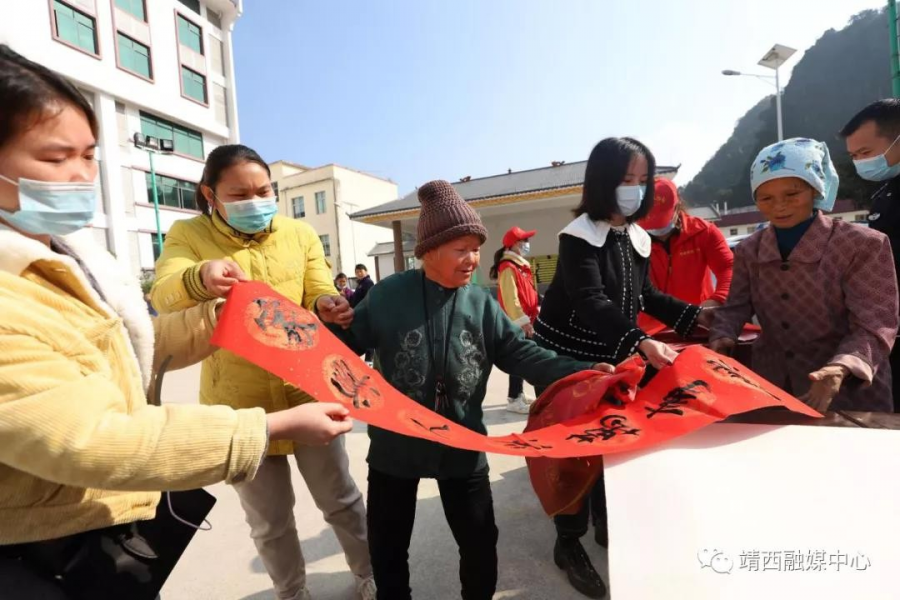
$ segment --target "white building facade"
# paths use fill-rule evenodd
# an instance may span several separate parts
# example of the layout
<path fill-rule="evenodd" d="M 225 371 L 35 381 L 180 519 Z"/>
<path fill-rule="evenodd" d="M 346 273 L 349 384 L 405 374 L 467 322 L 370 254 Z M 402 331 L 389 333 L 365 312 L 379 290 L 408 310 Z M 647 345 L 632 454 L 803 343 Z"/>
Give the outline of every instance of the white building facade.
<path fill-rule="evenodd" d="M 392 233 L 384 228 L 351 220 L 350 214 L 386 203 L 397 198 L 399 188 L 393 181 L 367 173 L 333 164 L 312 168 L 282 160 L 270 164 L 272 179 L 276 187 L 280 214 L 304 221 L 316 230 L 323 245 L 326 258 L 332 267 L 332 275 L 342 272 L 353 280 L 356 264 L 364 264 L 375 280 L 379 279 L 375 263 L 369 253 L 376 245 L 392 240 Z"/>
<path fill-rule="evenodd" d="M 148 152 L 133 146 L 134 133 L 174 141 L 174 153 L 154 156 L 162 233 L 177 220 L 195 216 L 194 191 L 202 173 L 205 157 L 215 146 L 239 141 L 237 109 L 232 53 L 232 29 L 242 10 L 241 0 L 30 0 L 26 2 L 0 0 L 0 41 L 21 54 L 65 76 L 82 91 L 96 111 L 100 127 L 98 155 L 103 202 L 92 225 L 97 239 L 136 273 L 153 268 L 158 251 L 156 243 L 156 220 L 151 190 L 150 163 Z"/>

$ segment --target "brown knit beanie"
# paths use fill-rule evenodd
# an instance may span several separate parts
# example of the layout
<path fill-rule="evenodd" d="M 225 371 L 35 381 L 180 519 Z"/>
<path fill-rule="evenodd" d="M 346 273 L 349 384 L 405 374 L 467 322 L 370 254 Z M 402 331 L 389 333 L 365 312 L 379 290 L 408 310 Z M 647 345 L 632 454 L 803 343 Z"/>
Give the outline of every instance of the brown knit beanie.
<path fill-rule="evenodd" d="M 424 184 L 418 191 L 418 197 L 422 206 L 418 222 L 418 239 L 414 254 L 420 259 L 427 252 L 443 244 L 463 236 L 472 235 L 478 236 L 483 244 L 487 238 L 487 231 L 476 211 L 468 205 L 448 181 L 436 180 Z"/>

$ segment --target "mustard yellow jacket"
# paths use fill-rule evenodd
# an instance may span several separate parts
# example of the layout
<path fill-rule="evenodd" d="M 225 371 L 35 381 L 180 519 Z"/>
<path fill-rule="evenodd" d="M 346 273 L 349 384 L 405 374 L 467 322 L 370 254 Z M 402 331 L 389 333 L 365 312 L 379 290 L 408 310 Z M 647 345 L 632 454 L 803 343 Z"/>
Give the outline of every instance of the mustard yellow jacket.
<path fill-rule="evenodd" d="M 162 490 L 191 489 L 221 481 L 236 482 L 253 477 L 264 454 L 267 437 L 264 411 L 182 405 L 148 406 L 145 397 L 154 364 L 172 354 L 172 368 L 180 368 L 210 353 L 208 341 L 215 319 L 214 303 L 205 303 L 188 312 L 151 321 L 136 278 L 124 273 L 113 257 L 95 244 L 88 230 L 61 238 L 71 252 L 59 253 L 40 243 L 0 226 L 0 540 L 1 545 L 52 539 L 97 528 L 153 518 Z M 94 289 L 82 265 L 93 275 L 101 293 Z"/>
<path fill-rule="evenodd" d="M 281 294 L 312 311 L 319 296 L 336 294 L 321 242 L 313 229 L 302 221 L 276 216 L 266 231 L 252 236 L 240 233 L 232 228 L 214 212 L 212 217 L 204 215 L 175 223 L 167 235 L 162 253 L 156 265 L 156 278 L 151 294 L 153 306 L 162 314 L 186 309 L 211 299 L 199 278 L 200 268 L 204 262 L 217 259 L 230 259 L 236 262 L 250 279 L 265 282 Z M 262 407 L 267 412 L 278 411 L 313 400 L 309 395 L 230 352 L 220 349 L 203 362 L 201 379 L 200 402 L 204 404 L 223 404 L 236 408 Z M 270 443 L 269 455 L 288 454 L 293 451 L 293 444 L 287 440 Z"/>

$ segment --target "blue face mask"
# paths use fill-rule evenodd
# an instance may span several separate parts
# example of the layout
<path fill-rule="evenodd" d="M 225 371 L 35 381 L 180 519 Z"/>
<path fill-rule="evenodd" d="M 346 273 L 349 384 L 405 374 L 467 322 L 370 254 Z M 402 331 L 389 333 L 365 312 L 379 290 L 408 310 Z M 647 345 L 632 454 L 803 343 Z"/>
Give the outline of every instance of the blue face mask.
<path fill-rule="evenodd" d="M 900 173 L 900 163 L 889 167 L 886 155 L 897 142 L 900 137 L 897 137 L 894 141 L 882 155 L 866 159 L 853 161 L 858 175 L 863 179 L 875 182 L 885 181 L 897 177 Z"/>
<path fill-rule="evenodd" d="M 616 195 L 620 213 L 627 218 L 635 214 L 640 208 L 645 196 L 646 190 L 646 185 L 621 185 L 616 188 Z"/>
<path fill-rule="evenodd" d="M 0 209 L 0 217 L 16 229 L 32 235 L 68 235 L 88 225 L 93 219 L 98 196 L 96 183 L 90 182 L 45 182 L 21 178 L 16 182 L 0 174 L 1 179 L 19 188 L 19 211 L 11 212 Z"/>
<path fill-rule="evenodd" d="M 225 218 L 226 222 L 239 231 L 249 234 L 259 233 L 267 228 L 277 213 L 276 196 L 264 198 L 255 198 L 234 202 L 220 202 L 226 213 Z"/>

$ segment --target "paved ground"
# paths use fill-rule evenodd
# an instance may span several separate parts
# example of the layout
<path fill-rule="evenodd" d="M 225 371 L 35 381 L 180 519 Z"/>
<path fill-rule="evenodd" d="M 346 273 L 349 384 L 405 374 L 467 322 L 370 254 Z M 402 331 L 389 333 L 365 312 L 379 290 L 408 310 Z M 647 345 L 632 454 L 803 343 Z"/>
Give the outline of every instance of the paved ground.
<path fill-rule="evenodd" d="M 498 549 L 500 568 L 498 591 L 494 599 L 539 600 L 583 600 L 583 596 L 571 589 L 563 575 L 552 562 L 552 548 L 555 538 L 552 524 L 542 511 L 530 485 L 524 459 L 490 454 L 491 478 L 500 537 Z M 228 486 L 218 485 L 208 489 L 219 499 L 210 517 L 213 527 L 210 532 L 199 532 L 163 590 L 163 600 L 268 600 L 273 598 L 269 580 L 258 558 L 235 493 Z M 410 552 L 413 596 L 420 599 L 439 600 L 459 598 L 458 554 L 442 512 L 435 481 L 425 480 L 420 487 L 416 523 Z M 354 582 L 333 532 L 324 522 L 296 470 L 294 484 L 297 501 L 295 512 L 308 567 L 309 586 L 315 600 L 355 600 Z M 496 370 L 491 378 L 485 407 L 486 421 L 493 436 L 522 430 L 526 417 L 505 412 L 506 376 Z M 163 397 L 166 402 L 195 402 L 200 369 L 192 368 L 167 375 Z M 346 438 L 352 474 L 365 494 L 367 467 L 365 461 L 368 443 L 364 424 L 359 424 Z M 589 534 L 583 542 L 606 581 L 606 550 L 599 549 Z"/>

